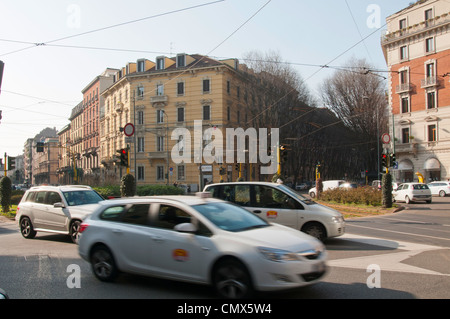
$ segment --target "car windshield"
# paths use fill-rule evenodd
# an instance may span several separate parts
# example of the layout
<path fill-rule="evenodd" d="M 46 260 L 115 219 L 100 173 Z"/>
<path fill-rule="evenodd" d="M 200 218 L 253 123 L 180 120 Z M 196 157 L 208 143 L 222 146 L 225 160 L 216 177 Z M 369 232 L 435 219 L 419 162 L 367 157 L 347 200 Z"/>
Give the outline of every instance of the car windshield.
<path fill-rule="evenodd" d="M 65 198 L 69 206 L 76 206 L 81 205 L 98 203 L 98 202 L 103 200 L 103 199 L 99 194 L 92 190 L 77 190 L 75 191 L 69 191 L 63 192 Z"/>
<path fill-rule="evenodd" d="M 200 213 L 220 229 L 233 232 L 243 231 L 258 228 L 270 226 L 267 222 L 238 206 L 230 203 L 214 203 L 208 203 L 191 206 Z"/>
<path fill-rule="evenodd" d="M 291 196 L 300 200 L 305 204 L 307 205 L 311 205 L 316 204 L 316 202 L 299 194 L 289 187 L 282 184 L 278 184 L 280 185 L 277 185 L 277 188 L 282 190 L 289 194 Z"/>

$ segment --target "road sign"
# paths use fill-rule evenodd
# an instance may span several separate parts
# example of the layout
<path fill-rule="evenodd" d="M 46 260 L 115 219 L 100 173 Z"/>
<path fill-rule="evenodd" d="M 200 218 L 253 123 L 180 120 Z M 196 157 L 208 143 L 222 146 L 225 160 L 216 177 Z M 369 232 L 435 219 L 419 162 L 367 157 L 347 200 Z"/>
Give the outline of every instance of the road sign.
<path fill-rule="evenodd" d="M 383 143 L 385 144 L 389 144 L 391 139 L 390 140 L 390 135 L 386 133 L 384 133 L 381 138 Z"/>
<path fill-rule="evenodd" d="M 129 137 L 133 135 L 134 134 L 135 128 L 133 124 L 131 123 L 127 123 L 124 127 L 124 134 Z"/>

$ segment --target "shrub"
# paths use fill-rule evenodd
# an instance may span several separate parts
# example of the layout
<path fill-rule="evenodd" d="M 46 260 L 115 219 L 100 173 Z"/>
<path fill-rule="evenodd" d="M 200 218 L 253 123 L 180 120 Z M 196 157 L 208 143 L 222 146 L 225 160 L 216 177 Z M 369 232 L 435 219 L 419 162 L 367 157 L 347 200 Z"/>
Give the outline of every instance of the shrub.
<path fill-rule="evenodd" d="M 5 176 L 0 179 L 0 203 L 2 207 L 4 213 L 8 213 L 10 209 L 11 204 L 12 184 L 10 178 L 6 176 Z"/>
<path fill-rule="evenodd" d="M 348 189 L 344 188 L 337 188 L 329 190 L 323 192 L 321 196 L 321 200 L 325 201 L 334 202 L 345 204 L 356 204 L 377 206 L 381 206 L 381 192 L 371 187 L 359 187 L 357 188 L 352 188 Z"/>
<path fill-rule="evenodd" d="M 184 189 L 169 185 L 146 185 L 142 186 L 138 186 L 137 191 L 137 195 L 140 196 L 164 195 L 180 195 L 184 194 Z"/>

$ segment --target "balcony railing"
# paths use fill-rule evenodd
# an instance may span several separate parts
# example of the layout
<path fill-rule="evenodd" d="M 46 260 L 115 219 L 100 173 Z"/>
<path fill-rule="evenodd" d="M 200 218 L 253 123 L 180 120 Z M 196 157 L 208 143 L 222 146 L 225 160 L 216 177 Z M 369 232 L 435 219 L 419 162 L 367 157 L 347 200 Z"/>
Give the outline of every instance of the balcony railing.
<path fill-rule="evenodd" d="M 412 85 L 409 83 L 403 83 L 396 86 L 396 92 L 397 94 L 409 92 L 412 90 Z"/>
<path fill-rule="evenodd" d="M 421 80 L 421 88 L 425 88 L 437 86 L 439 85 L 439 81 L 437 77 L 435 76 L 431 76 Z"/>

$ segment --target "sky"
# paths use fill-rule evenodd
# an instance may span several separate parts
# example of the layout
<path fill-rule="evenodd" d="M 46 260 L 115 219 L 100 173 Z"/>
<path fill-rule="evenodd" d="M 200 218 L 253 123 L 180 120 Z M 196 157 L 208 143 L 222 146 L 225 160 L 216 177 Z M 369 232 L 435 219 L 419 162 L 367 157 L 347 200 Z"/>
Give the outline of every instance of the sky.
<path fill-rule="evenodd" d="M 71 111 L 83 98 L 81 92 L 93 79 L 107 68 L 120 68 L 141 58 L 152 60 L 161 55 L 172 57 L 179 53 L 207 55 L 217 59 L 236 58 L 241 59 L 253 50 L 262 53 L 275 52 L 295 69 L 307 85 L 312 95 L 320 100 L 320 84 L 335 72 L 336 68 L 320 68 L 325 65 L 336 67 L 343 66 L 355 59 L 365 59 L 377 69 L 387 70 L 379 39 L 385 30 L 386 17 L 408 6 L 412 0 L 320 0 L 314 1 L 292 0 L 103 0 L 0 0 L 0 60 L 5 63 L 0 99 L 0 108 L 2 115 L 0 122 L 0 158 L 5 152 L 10 156 L 22 155 L 25 142 L 47 127 L 59 130 L 68 124 Z"/>

